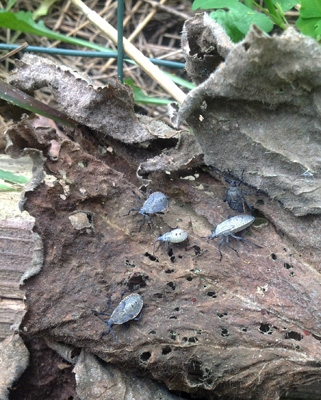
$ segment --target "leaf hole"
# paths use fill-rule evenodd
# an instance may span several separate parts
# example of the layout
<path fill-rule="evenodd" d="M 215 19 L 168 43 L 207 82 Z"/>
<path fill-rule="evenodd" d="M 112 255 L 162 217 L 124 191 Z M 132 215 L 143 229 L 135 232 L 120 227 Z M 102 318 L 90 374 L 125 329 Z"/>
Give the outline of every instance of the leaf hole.
<path fill-rule="evenodd" d="M 267 323 L 261 323 L 259 327 L 259 332 L 263 334 L 267 334 L 271 335 L 273 332 L 272 325 Z"/>
<path fill-rule="evenodd" d="M 162 353 L 163 355 L 167 355 L 167 354 L 171 353 L 172 349 L 168 346 L 168 347 L 163 348 Z"/>
<path fill-rule="evenodd" d="M 148 361 L 151 356 L 151 353 L 149 352 L 143 352 L 140 356 L 140 360 L 145 363 L 146 362 Z"/>
<path fill-rule="evenodd" d="M 221 336 L 225 337 L 229 336 L 229 330 L 225 328 L 222 328 L 221 331 Z"/>
<path fill-rule="evenodd" d="M 168 282 L 170 283 L 167 283 L 167 287 L 168 286 L 173 290 L 177 289 L 176 288 L 176 284 L 172 282 Z"/>
<path fill-rule="evenodd" d="M 303 339 L 303 335 L 301 335 L 301 334 L 294 331 L 290 331 L 285 334 L 285 339 L 292 339 L 297 341 L 301 341 Z"/>

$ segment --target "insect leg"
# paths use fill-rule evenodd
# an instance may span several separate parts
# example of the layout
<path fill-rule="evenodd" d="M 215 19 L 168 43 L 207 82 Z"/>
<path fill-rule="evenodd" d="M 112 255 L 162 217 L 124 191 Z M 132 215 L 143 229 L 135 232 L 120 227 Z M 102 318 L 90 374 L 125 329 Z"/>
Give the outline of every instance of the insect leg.
<path fill-rule="evenodd" d="M 107 333 L 111 332 L 114 338 L 117 343 L 118 345 L 119 343 L 119 342 L 112 328 L 111 327 L 110 325 L 109 327 L 109 332 Z"/>
<path fill-rule="evenodd" d="M 236 236 L 231 234 L 232 237 L 236 239 L 244 241 L 255 246 L 259 248 L 262 248 L 262 246 L 260 246 L 249 240 L 242 237 Z"/>
<path fill-rule="evenodd" d="M 244 197 L 242 194 L 242 198 L 244 201 L 250 212 L 252 211 L 252 208 L 245 197 Z M 241 193 L 244 194 L 242 193 L 247 194 L 244 192 Z"/>
<path fill-rule="evenodd" d="M 218 248 L 218 249 L 220 256 L 220 262 L 222 260 L 223 256 L 221 251 L 220 248 L 224 240 L 224 236 L 219 243 Z"/>
<path fill-rule="evenodd" d="M 230 246 L 229 244 L 229 240 L 227 235 L 226 237 L 226 241 L 227 247 L 228 247 L 234 251 L 235 251 L 238 256 L 239 256 L 238 251 Z"/>
<path fill-rule="evenodd" d="M 145 214 L 141 214 L 143 215 L 143 222 L 138 231 L 139 232 L 140 232 L 145 223 L 145 216 L 146 218 Z"/>
<path fill-rule="evenodd" d="M 127 215 L 129 215 L 131 211 L 138 211 L 141 209 L 139 208 L 134 208 L 129 210 Z"/>
<path fill-rule="evenodd" d="M 141 199 L 133 189 L 132 191 L 134 195 L 136 200 L 137 206 L 139 209 L 142 207 L 143 203 Z"/>
<path fill-rule="evenodd" d="M 160 243 L 156 250 L 154 251 L 153 252 L 153 256 L 156 251 L 157 253 L 157 251 L 164 243 L 164 241 L 160 241 Z M 154 248 L 155 248 L 155 244 L 159 241 L 157 240 L 154 244 Z"/>

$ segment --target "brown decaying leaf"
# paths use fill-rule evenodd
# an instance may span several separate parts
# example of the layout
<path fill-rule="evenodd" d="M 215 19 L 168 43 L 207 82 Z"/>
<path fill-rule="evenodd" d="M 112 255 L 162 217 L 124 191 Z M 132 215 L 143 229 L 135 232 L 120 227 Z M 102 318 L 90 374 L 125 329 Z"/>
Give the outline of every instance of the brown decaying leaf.
<path fill-rule="evenodd" d="M 173 248 L 174 255 L 168 256 L 164 247 L 159 249 L 156 260 L 151 254 L 155 238 L 147 225 L 138 233 L 142 218 L 137 212 L 127 216 L 129 209 L 135 207 L 135 200 L 131 191 L 134 187 L 123 174 L 111 168 L 74 142 L 57 138 L 61 145 L 58 159 L 54 160 L 47 157 L 49 146 L 39 145 L 44 151 L 46 172 L 55 176 L 57 180 L 50 187 L 43 183 L 26 195 L 25 208 L 36 218 L 35 229 L 44 241 L 45 257 L 42 273 L 26 281 L 28 311 L 21 327 L 30 335 L 46 335 L 55 340 L 86 349 L 107 361 L 137 373 L 142 371 L 149 376 L 166 384 L 168 388 L 188 392 L 211 399 L 217 394 L 226 398 L 278 399 L 280 392 L 300 382 L 317 380 L 320 376 L 320 274 L 307 262 L 309 256 L 294 249 L 289 239 L 282 238 L 271 223 L 257 231 L 251 228 L 247 231 L 251 240 L 264 247 L 260 249 L 231 239 L 231 246 L 238 250 L 240 258 L 223 244 L 224 259 L 219 263 L 218 240 L 209 240 L 200 238 L 209 234 L 212 225 L 225 219 L 229 212 L 223 200 L 225 188 L 201 170 L 196 182 L 182 179 L 182 173 L 173 172 L 170 176 L 159 172 L 153 174 L 153 190 L 162 190 L 171 199 L 165 216 L 155 216 L 153 231 L 157 234 L 177 225 L 190 233 L 189 242 Z M 108 329 L 91 311 L 107 311 L 106 298 L 110 296 L 113 306 L 117 305 L 124 289 L 139 293 L 148 307 L 144 308 L 141 321 L 132 321 L 128 329 L 121 325 L 113 327 L 120 344 L 111 335 L 100 337 Z M 92 226 L 77 230 L 69 220 L 77 211 L 92 216 Z M 39 130 L 30 129 L 29 134 L 34 142 L 41 141 Z M 17 125 L 11 133 L 19 144 L 20 129 L 25 130 Z M 252 204 L 256 197 L 250 196 Z"/>
<path fill-rule="evenodd" d="M 240 179 L 244 169 L 244 181 L 250 185 L 267 193 L 270 198 L 280 201 L 284 207 L 296 216 L 321 213 L 320 142 L 320 118 L 321 52 L 319 44 L 313 39 L 298 33 L 291 27 L 280 36 L 269 36 L 253 26 L 243 41 L 229 48 L 226 44 L 226 35 L 217 35 L 216 23 L 204 13 L 186 22 L 182 38 L 182 46 L 187 56 L 187 71 L 200 74 L 200 69 L 207 59 L 208 43 L 217 42 L 212 55 L 216 52 L 222 61 L 216 71 L 209 70 L 205 81 L 189 93 L 176 116 L 176 126 L 186 120 L 192 127 L 195 135 L 204 153 L 205 164 L 213 166 L 224 173 L 228 172 Z M 212 30 L 213 38 L 206 41 L 198 40 L 203 35 L 208 35 Z M 195 30 L 201 34 L 194 35 Z"/>

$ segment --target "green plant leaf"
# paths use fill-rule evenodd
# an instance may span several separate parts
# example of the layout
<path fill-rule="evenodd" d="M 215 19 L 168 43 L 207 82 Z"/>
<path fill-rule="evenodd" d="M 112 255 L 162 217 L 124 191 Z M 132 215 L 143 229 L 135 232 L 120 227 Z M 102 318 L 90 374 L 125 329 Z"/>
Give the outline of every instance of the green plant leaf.
<path fill-rule="evenodd" d="M 42 16 L 47 15 L 48 12 L 50 8 L 56 1 L 57 0 L 43 0 L 39 6 L 33 13 L 33 19 L 36 20 Z"/>
<path fill-rule="evenodd" d="M 131 86 L 133 91 L 134 95 L 135 102 L 139 103 L 150 104 L 166 105 L 172 102 L 173 102 L 173 100 L 158 98 L 151 97 L 147 96 L 143 93 L 142 89 L 136 86 L 131 78 L 124 80 L 124 84 L 125 83 Z"/>
<path fill-rule="evenodd" d="M 11 186 L 10 186 L 3 184 L 0 183 L 0 190 L 1 192 L 8 191 L 18 191 L 17 189 Z M 21 190 L 20 188 L 19 191 Z"/>
<path fill-rule="evenodd" d="M 321 2 L 317 0 L 301 0 L 300 15 L 295 25 L 300 29 L 300 31 L 304 34 L 320 40 L 321 30 Z"/>
<path fill-rule="evenodd" d="M 196 86 L 196 85 L 175 75 L 168 73 L 165 71 L 162 72 L 169 77 L 172 81 L 181 86 L 191 90 L 195 88 Z"/>
<path fill-rule="evenodd" d="M 242 33 L 237 27 L 234 22 L 234 16 L 232 12 L 227 12 L 223 10 L 218 10 L 210 13 L 210 17 L 219 23 L 233 42 L 236 43 L 240 41 L 244 38 L 245 34 Z"/>
<path fill-rule="evenodd" d="M 30 33 L 35 35 L 45 37 L 56 40 L 60 40 L 64 42 L 86 47 L 94 49 L 98 51 L 110 51 L 110 49 L 79 39 L 71 37 L 66 36 L 55 32 L 45 27 L 43 21 L 35 22 L 31 12 L 20 11 L 17 13 L 7 12 L 3 9 L 0 9 L 0 27 L 22 32 L 26 33 Z"/>
<path fill-rule="evenodd" d="M 0 169 L 0 179 L 1 179 L 5 181 L 17 184 L 26 184 L 29 180 L 30 179 L 23 176 L 17 175 L 16 175 L 8 171 L 5 171 Z"/>
<path fill-rule="evenodd" d="M 224 8 L 228 8 L 232 7 L 239 2 L 237 1 L 239 0 L 196 0 L 193 2 L 192 9 L 195 10 L 200 8 L 201 9 L 207 9 Z"/>
<path fill-rule="evenodd" d="M 16 2 L 16 0 L 10 0 L 6 2 L 8 3 L 7 4 L 6 11 L 10 11 L 10 10 L 14 5 Z"/>
<path fill-rule="evenodd" d="M 293 8 L 295 5 L 299 3 L 299 0 L 272 0 L 273 4 L 275 5 L 277 3 L 279 4 L 284 12 L 289 10 Z"/>
<path fill-rule="evenodd" d="M 230 12 L 233 12 L 235 26 L 245 35 L 249 30 L 251 25 L 254 24 L 258 26 L 262 30 L 265 32 L 270 32 L 273 28 L 273 23 L 270 18 L 269 18 L 264 14 L 260 13 L 256 11 L 250 10 L 245 6 L 240 3 Z"/>
<path fill-rule="evenodd" d="M 273 22 L 266 15 L 252 10 L 240 3 L 238 3 L 235 7 L 228 12 L 226 12 L 223 10 L 218 10 L 210 13 L 210 17 L 217 21 L 225 30 L 233 42 L 237 42 L 243 39 L 249 30 L 251 25 L 254 24 L 256 25 L 265 32 L 271 31 L 273 27 Z"/>
<path fill-rule="evenodd" d="M 307 19 L 309 18 L 313 18 L 320 17 L 321 19 L 321 4 L 320 0 L 301 0 L 300 17 Z"/>

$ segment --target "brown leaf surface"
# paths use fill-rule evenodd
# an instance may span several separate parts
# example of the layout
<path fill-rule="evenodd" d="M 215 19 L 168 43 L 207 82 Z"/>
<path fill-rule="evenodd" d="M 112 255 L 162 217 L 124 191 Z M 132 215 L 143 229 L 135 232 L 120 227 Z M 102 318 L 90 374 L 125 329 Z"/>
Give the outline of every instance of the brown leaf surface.
<path fill-rule="evenodd" d="M 234 176 L 240 179 L 244 169 L 244 182 L 267 193 L 270 198 L 280 201 L 284 207 L 296 216 L 321 213 L 320 140 L 320 124 L 321 50 L 319 44 L 313 39 L 298 33 L 292 28 L 287 29 L 281 36 L 269 36 L 253 26 L 243 41 L 233 46 L 226 46 L 226 35 L 217 35 L 216 23 L 203 13 L 186 22 L 182 38 L 182 47 L 187 55 L 188 67 L 192 77 L 197 73 L 201 76 L 199 64 L 207 53 L 208 43 L 215 42 L 217 47 L 212 47 L 213 53 L 222 56 L 222 62 L 214 72 L 210 69 L 208 78 L 188 94 L 176 117 L 176 126 L 185 120 L 190 124 L 203 151 L 205 163 L 213 166 L 225 174 L 229 171 Z M 207 42 L 198 40 L 203 35 L 209 36 Z M 195 35 L 195 30 L 201 34 Z"/>
<path fill-rule="evenodd" d="M 106 135 L 126 143 L 137 143 L 153 139 L 155 138 L 144 125 L 140 122 L 134 112 L 134 101 L 131 86 L 111 83 L 104 87 L 94 87 L 87 78 L 78 74 L 67 67 L 57 65 L 48 59 L 29 54 L 25 54 L 22 61 L 16 63 L 19 67 L 9 78 L 10 83 L 22 90 L 30 92 L 43 87 L 49 87 L 59 104 L 67 115 L 75 121 L 101 133 L 102 136 Z"/>
<path fill-rule="evenodd" d="M 253 242 L 262 245 L 263 249 L 231 240 L 233 247 L 239 251 L 240 258 L 223 244 L 224 259 L 219 263 L 218 239 L 211 241 L 200 237 L 210 234 L 211 225 L 225 220 L 229 211 L 223 202 L 225 187 L 202 171 L 174 172 L 170 175 L 153 173 L 154 191 L 161 190 L 169 197 L 169 206 L 164 216 L 155 216 L 153 229 L 156 235 L 178 225 L 189 232 L 189 241 L 173 248 L 173 255 L 168 255 L 164 246 L 157 251 L 156 258 L 152 256 L 154 237 L 147 225 L 138 233 L 142 218 L 137 212 L 128 215 L 128 210 L 136 206 L 132 192 L 133 186 L 124 175 L 89 153 L 78 144 L 69 140 L 62 140 L 57 160 L 46 157 L 45 171 L 57 178 L 50 186 L 42 182 L 34 191 L 27 193 L 26 209 L 36 218 L 35 230 L 44 240 L 45 258 L 42 272 L 26 282 L 28 311 L 21 327 L 30 335 L 47 335 L 55 340 L 83 348 L 127 370 L 144 374 L 166 384 L 168 388 L 193 393 L 198 396 L 251 399 L 278 399 L 281 392 L 303 381 L 312 381 L 320 378 L 320 306 L 320 275 L 307 261 L 306 255 L 295 250 L 288 238 L 283 238 L 271 223 L 267 222 L 258 229 L 250 228 L 247 233 Z M 141 321 L 132 321 L 129 328 L 115 324 L 114 330 L 119 342 L 119 346 L 111 335 L 100 337 L 108 328 L 93 314 L 92 310 L 107 311 L 106 298 L 110 297 L 112 304 L 116 307 L 124 290 L 140 293 L 148 307 L 144 308 Z M 78 213 L 88 216 L 88 223 L 75 225 L 69 219 Z M 37 130 L 30 130 L 30 135 L 37 141 Z M 187 175 L 194 175 L 195 181 L 184 179 Z M 45 158 L 49 150 L 44 145 L 43 149 Z M 19 126 L 15 126 L 15 135 L 19 136 Z M 257 196 L 250 196 L 250 202 L 257 200 Z"/>

